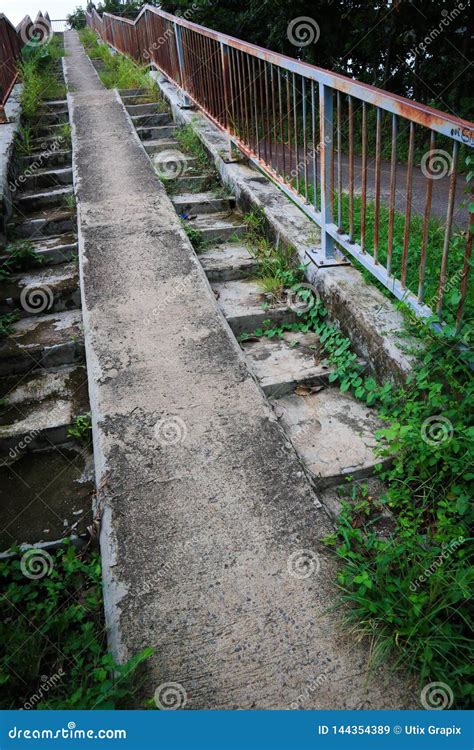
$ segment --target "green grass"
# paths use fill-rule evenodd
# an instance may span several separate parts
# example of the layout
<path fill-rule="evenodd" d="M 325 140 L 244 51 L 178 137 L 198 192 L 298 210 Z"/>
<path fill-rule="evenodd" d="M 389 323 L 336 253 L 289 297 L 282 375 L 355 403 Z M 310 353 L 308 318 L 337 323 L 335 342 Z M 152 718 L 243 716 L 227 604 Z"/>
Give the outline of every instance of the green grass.
<path fill-rule="evenodd" d="M 99 76 L 103 84 L 108 88 L 126 89 L 131 88 L 146 88 L 146 96 L 159 104 L 161 99 L 158 89 L 149 75 L 147 67 L 138 65 L 132 60 L 124 55 L 112 53 L 107 45 L 98 43 L 96 34 L 89 29 L 83 29 L 79 31 L 79 36 L 87 54 L 93 59 L 100 59 L 104 64 L 104 69 L 99 71 Z"/>
<path fill-rule="evenodd" d="M 34 124 L 41 104 L 44 100 L 61 99 L 66 96 L 66 87 L 58 81 L 57 73 L 55 69 L 63 53 L 63 48 L 58 38 L 54 36 L 47 44 L 39 47 L 25 48 L 20 66 L 20 76 L 23 86 L 21 95 L 22 115 L 24 123 Z"/>
<path fill-rule="evenodd" d="M 116 665 L 107 648 L 107 640 L 103 616 L 100 560 L 98 553 L 89 551 L 78 552 L 69 544 L 57 551 L 49 553 L 33 549 L 14 558 L 0 561 L 0 576 L 2 580 L 2 593 L 0 597 L 0 680 L 1 690 L 0 709 L 34 708 L 39 709 L 107 709 L 130 708 L 135 705 L 137 691 L 140 685 L 139 665 L 151 655 L 151 649 L 146 649 L 136 655 L 125 665 Z M 38 572 L 45 573 L 38 578 Z"/>
<path fill-rule="evenodd" d="M 432 217 L 428 225 L 424 290 L 424 300 L 433 310 L 436 306 L 445 228 L 443 222 L 436 217 Z M 452 233 L 450 241 L 447 268 L 447 282 L 444 300 L 445 312 L 450 320 L 452 316 L 449 311 L 455 309 L 459 299 L 460 273 L 463 267 L 466 242 L 465 231 L 457 230 Z M 417 296 L 418 290 L 420 257 L 423 238 L 423 215 L 411 213 L 406 275 L 406 287 Z M 404 213 L 395 211 L 393 229 L 392 274 L 396 279 L 401 280 L 405 219 Z M 379 213 L 379 244 L 378 259 L 380 264 L 386 267 L 388 247 L 389 208 L 380 202 Z M 371 200 L 366 203 L 366 233 L 365 246 L 368 254 L 373 257 L 375 220 L 375 202 Z M 360 245 L 361 233 L 362 198 L 354 194 L 354 241 Z M 347 231 L 349 226 L 349 194 L 342 193 L 342 225 Z M 351 259 L 354 264 L 361 270 L 365 278 L 379 287 L 393 300 L 393 297 L 384 286 L 375 280 L 368 271 Z M 465 305 L 465 319 L 472 318 L 474 310 L 474 298 L 471 284 L 471 290 Z M 312 204 L 314 197 L 313 189 L 310 185 L 308 192 L 308 199 Z M 334 215 L 338 219 L 338 194 L 335 198 Z"/>

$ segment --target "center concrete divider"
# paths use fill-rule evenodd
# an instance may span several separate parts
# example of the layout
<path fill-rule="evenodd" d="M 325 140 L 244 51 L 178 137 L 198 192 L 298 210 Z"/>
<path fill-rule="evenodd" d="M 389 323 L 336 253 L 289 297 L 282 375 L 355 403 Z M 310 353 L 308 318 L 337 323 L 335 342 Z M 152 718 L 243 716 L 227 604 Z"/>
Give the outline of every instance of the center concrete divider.
<path fill-rule="evenodd" d="M 98 509 L 102 514 L 101 544 L 107 625 L 114 656 L 122 662 L 147 645 L 156 649 L 147 666 L 144 694 L 164 704 L 173 695 L 181 708 L 407 708 L 413 705 L 405 684 L 385 670 L 367 684 L 368 650 L 340 631 L 332 608 L 337 597 L 335 562 L 320 540 L 332 530 L 294 451 L 286 439 L 262 392 L 249 372 L 172 205 L 135 135 L 116 94 L 103 88 L 74 31 L 65 33 L 66 68 L 73 127 L 74 169 L 78 208 L 81 285 L 98 491 Z"/>

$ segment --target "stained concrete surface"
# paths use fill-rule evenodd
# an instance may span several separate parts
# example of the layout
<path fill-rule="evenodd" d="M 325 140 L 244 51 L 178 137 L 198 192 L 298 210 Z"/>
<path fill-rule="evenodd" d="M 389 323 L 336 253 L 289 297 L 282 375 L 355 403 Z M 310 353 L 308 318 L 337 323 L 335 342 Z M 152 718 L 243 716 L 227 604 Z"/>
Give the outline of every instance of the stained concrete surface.
<path fill-rule="evenodd" d="M 102 515 L 101 539 L 107 624 L 115 656 L 123 661 L 145 646 L 154 646 L 154 657 L 148 662 L 144 692 L 148 697 L 167 681 L 181 684 L 188 708 L 289 708 L 308 692 L 303 708 L 409 708 L 413 698 L 401 679 L 384 670 L 367 683 L 368 650 L 339 629 L 332 608 L 336 600 L 335 563 L 320 540 L 332 529 L 297 458 L 246 365 L 175 212 L 135 135 L 116 95 L 102 87 L 74 32 L 65 32 L 66 63 L 72 111 L 75 179 L 77 184 L 82 292 L 99 505 Z M 306 690 L 323 673 L 318 689 Z"/>

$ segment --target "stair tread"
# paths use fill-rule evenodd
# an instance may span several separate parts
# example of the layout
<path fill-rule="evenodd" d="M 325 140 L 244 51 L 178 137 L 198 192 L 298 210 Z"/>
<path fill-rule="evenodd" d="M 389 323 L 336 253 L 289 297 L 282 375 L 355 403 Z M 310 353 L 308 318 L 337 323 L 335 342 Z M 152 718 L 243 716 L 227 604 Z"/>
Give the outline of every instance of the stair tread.
<path fill-rule="evenodd" d="M 72 185 L 54 185 L 52 186 L 38 189 L 36 188 L 29 190 L 22 191 L 18 196 L 18 200 L 30 200 L 50 195 L 60 197 L 69 195 L 73 193 L 73 189 Z"/>
<path fill-rule="evenodd" d="M 304 464 L 312 474 L 324 484 L 342 482 L 344 477 L 350 475 L 355 478 L 369 475 L 381 460 L 374 454 L 377 443 L 375 432 L 385 426 L 374 410 L 335 388 L 326 388 L 320 392 L 307 395 L 287 395 L 273 402 L 275 412 L 288 436 L 291 440 Z"/>
<path fill-rule="evenodd" d="M 233 195 L 223 196 L 216 196 L 214 192 L 210 191 L 205 191 L 203 192 L 185 192 L 171 196 L 172 204 L 189 204 L 212 201 L 233 200 Z"/>
<path fill-rule="evenodd" d="M 269 301 L 257 280 L 253 279 L 245 279 L 213 284 L 212 287 L 218 294 L 219 305 L 223 308 L 225 314 L 231 316 L 238 314 L 248 314 L 255 311 L 259 312 L 263 311 L 262 305 L 268 304 L 269 308 L 288 309 L 285 301 Z"/>
<path fill-rule="evenodd" d="M 14 323 L 8 336 L 0 341 L 0 359 L 5 360 L 24 353 L 33 357 L 35 353 L 46 348 L 55 347 L 68 342 L 73 338 L 83 341 L 82 322 L 82 315 L 80 309 L 61 312 L 20 319 Z"/>
<path fill-rule="evenodd" d="M 333 370 L 325 361 L 318 336 L 312 332 L 288 331 L 280 337 L 263 337 L 256 341 L 242 341 L 242 347 L 251 368 L 266 393 L 274 398 L 279 397 L 293 390 L 298 385 L 312 385 L 325 384 L 329 375 Z"/>
<path fill-rule="evenodd" d="M 188 223 L 198 229 L 204 229 L 208 227 L 245 227 L 241 215 L 231 209 L 227 212 L 219 212 L 207 214 L 201 214 Z"/>
<path fill-rule="evenodd" d="M 2 380 L 2 391 L 4 402 L 0 417 L 0 443 L 14 439 L 20 439 L 24 435 L 33 435 L 35 440 L 42 433 L 71 425 L 75 416 L 88 410 L 87 386 L 87 374 L 84 366 L 78 366 L 59 368 L 54 371 L 37 371 L 22 377 L 19 383 L 10 387 L 9 377 Z"/>
<path fill-rule="evenodd" d="M 223 282 L 247 277 L 255 274 L 258 268 L 258 263 L 250 254 L 245 245 L 237 243 L 223 243 L 211 247 L 199 253 L 199 260 L 204 270 L 210 281 Z"/>

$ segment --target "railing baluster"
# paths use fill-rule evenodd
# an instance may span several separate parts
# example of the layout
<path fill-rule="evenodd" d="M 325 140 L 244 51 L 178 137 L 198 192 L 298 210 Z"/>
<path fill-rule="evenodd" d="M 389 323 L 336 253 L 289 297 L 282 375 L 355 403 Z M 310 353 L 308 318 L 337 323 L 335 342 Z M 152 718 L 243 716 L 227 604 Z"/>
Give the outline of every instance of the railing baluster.
<path fill-rule="evenodd" d="M 401 286 L 403 290 L 406 286 L 407 260 L 409 244 L 411 219 L 411 207 L 412 185 L 414 146 L 414 123 L 410 121 L 409 143 L 408 158 L 405 195 L 406 193 L 405 220 L 402 258 L 401 281 Z"/>
<path fill-rule="evenodd" d="M 354 242 L 354 148 L 353 109 L 353 101 L 352 96 L 348 96 L 348 116 L 349 138 L 349 242 Z"/>
<path fill-rule="evenodd" d="M 442 257 L 436 311 L 439 316 L 441 316 L 447 273 L 449 248 L 452 226 L 454 204 L 456 189 L 457 167 L 457 162 L 459 150 L 459 144 L 454 141 L 452 156 L 451 169 L 451 173 L 449 185 L 449 190 L 447 214 Z"/>
<path fill-rule="evenodd" d="M 364 254 L 366 251 L 366 219 L 367 197 L 367 106 L 365 102 L 362 103 L 362 146 L 361 169 L 361 249 Z"/>
<path fill-rule="evenodd" d="M 426 189 L 424 215 L 423 229 L 422 244 L 420 258 L 418 294 L 418 301 L 423 303 L 424 295 L 424 284 L 426 264 L 426 259 L 429 225 L 431 210 L 433 183 L 433 177 L 428 173 L 426 177 L 427 181 Z M 431 130 L 429 151 L 432 156 L 435 148 L 435 134 Z"/>
<path fill-rule="evenodd" d="M 380 214 L 380 194 L 381 172 L 381 112 L 380 108 L 377 108 L 376 113 L 376 147 L 375 170 L 375 196 L 374 219 L 374 262 L 378 264 L 379 244 Z"/>
<path fill-rule="evenodd" d="M 389 219 L 387 241 L 387 263 L 386 267 L 388 276 L 390 278 L 392 266 L 393 244 L 394 218 L 395 196 L 396 192 L 397 156 L 397 131 L 398 125 L 396 115 L 392 115 L 392 130 L 391 153 L 390 184 L 389 215 Z"/>
<path fill-rule="evenodd" d="M 321 83 L 319 88 L 320 94 L 320 172 L 321 198 L 321 242 L 322 254 L 324 258 L 328 259 L 334 257 L 334 243 L 333 239 L 326 231 L 326 225 L 333 223 L 330 190 L 331 146 L 333 138 L 333 92 L 331 88 Z"/>
<path fill-rule="evenodd" d="M 337 181 L 338 203 L 338 228 L 342 229 L 342 143 L 341 120 L 341 94 L 338 90 L 336 98 L 337 106 L 337 113 L 336 117 L 337 121 Z"/>

